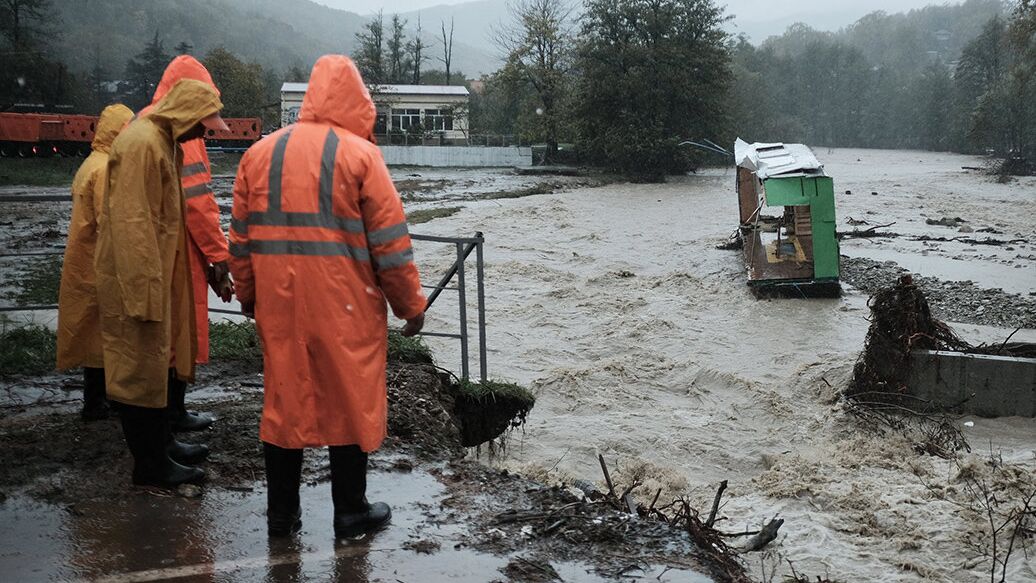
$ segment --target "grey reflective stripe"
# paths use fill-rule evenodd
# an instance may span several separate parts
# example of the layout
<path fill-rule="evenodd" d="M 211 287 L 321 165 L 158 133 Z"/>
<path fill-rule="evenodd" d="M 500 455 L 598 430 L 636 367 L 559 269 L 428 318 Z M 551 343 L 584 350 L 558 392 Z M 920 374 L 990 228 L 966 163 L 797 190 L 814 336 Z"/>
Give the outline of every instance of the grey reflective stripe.
<path fill-rule="evenodd" d="M 368 233 L 367 237 L 369 245 L 378 245 L 386 243 L 407 235 L 408 235 L 408 228 L 405 221 L 395 225 L 373 231 Z"/>
<path fill-rule="evenodd" d="M 249 248 L 244 245 L 232 242 L 229 245 L 229 250 L 231 255 L 235 257 L 248 257 L 250 254 Z"/>
<path fill-rule="evenodd" d="M 186 188 L 184 191 L 185 198 L 191 198 L 213 193 L 208 183 L 204 183 Z"/>
<path fill-rule="evenodd" d="M 183 167 L 181 174 L 182 177 L 188 177 L 203 173 L 206 171 L 205 164 L 200 162 L 198 163 L 191 164 Z"/>
<path fill-rule="evenodd" d="M 278 138 L 273 150 L 268 180 L 269 184 L 268 205 L 269 212 L 281 212 L 281 206 L 282 173 L 286 146 L 293 130 L 289 130 Z"/>
<path fill-rule="evenodd" d="M 231 220 L 231 228 L 238 233 L 245 235 L 248 233 L 248 223 L 245 221 L 241 221 L 237 219 L 232 217 Z"/>
<path fill-rule="evenodd" d="M 345 243 L 329 241 L 268 240 L 253 240 L 249 242 L 249 250 L 255 254 L 278 255 L 338 256 L 350 257 L 358 261 L 369 261 L 370 257 L 367 249 L 350 246 Z"/>
<path fill-rule="evenodd" d="M 314 227 L 331 228 L 354 233 L 362 233 L 365 227 L 360 219 L 352 219 L 328 214 L 312 213 L 254 212 L 249 215 L 248 225 L 303 227 Z"/>
<path fill-rule="evenodd" d="M 333 129 L 329 128 L 328 133 L 325 139 L 321 161 L 321 166 L 319 182 L 319 214 L 328 216 L 332 215 L 332 202 L 336 152 L 339 144 L 339 139 Z"/>
<path fill-rule="evenodd" d="M 374 262 L 377 270 L 380 271 L 386 269 L 402 266 L 412 262 L 414 256 L 412 247 L 403 251 L 382 256 L 376 256 Z"/>

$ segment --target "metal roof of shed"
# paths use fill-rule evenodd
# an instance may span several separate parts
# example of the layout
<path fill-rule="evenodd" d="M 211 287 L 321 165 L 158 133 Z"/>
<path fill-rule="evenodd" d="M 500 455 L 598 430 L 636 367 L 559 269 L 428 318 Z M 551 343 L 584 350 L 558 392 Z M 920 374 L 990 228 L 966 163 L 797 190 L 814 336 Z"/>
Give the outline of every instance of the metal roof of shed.
<path fill-rule="evenodd" d="M 735 161 L 738 166 L 744 167 L 755 172 L 759 179 L 763 180 L 774 177 L 809 176 L 825 176 L 824 168 L 810 148 L 803 144 L 765 143 L 756 143 L 750 144 L 738 138 L 735 143 Z"/>

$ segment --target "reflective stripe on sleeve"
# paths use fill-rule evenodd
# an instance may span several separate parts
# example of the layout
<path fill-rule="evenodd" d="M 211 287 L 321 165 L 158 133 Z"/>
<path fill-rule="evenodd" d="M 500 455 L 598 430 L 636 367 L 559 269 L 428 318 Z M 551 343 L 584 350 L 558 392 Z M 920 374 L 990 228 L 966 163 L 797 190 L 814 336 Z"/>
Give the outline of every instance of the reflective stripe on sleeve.
<path fill-rule="evenodd" d="M 388 227 L 376 230 L 368 233 L 367 237 L 369 245 L 378 245 L 390 242 L 401 237 L 408 235 L 408 229 L 407 224 L 405 221 L 398 224 Z"/>
<path fill-rule="evenodd" d="M 377 271 L 388 269 L 405 265 L 413 261 L 414 256 L 412 247 L 403 251 L 386 255 L 375 257 L 374 262 Z"/>
<path fill-rule="evenodd" d="M 250 256 L 250 251 L 248 246 L 233 242 L 230 242 L 229 247 L 229 251 L 232 256 L 237 257 L 246 257 Z"/>
<path fill-rule="evenodd" d="M 247 235 L 248 231 L 248 225 L 247 221 L 242 221 L 232 217 L 231 220 L 231 228 L 238 233 L 243 235 Z"/>
<path fill-rule="evenodd" d="M 212 193 L 211 186 L 207 183 L 204 183 L 186 188 L 184 191 L 185 198 L 192 198 Z"/>
<path fill-rule="evenodd" d="M 203 173 L 207 170 L 204 163 L 198 162 L 183 167 L 181 174 L 182 177 L 188 177 Z"/>

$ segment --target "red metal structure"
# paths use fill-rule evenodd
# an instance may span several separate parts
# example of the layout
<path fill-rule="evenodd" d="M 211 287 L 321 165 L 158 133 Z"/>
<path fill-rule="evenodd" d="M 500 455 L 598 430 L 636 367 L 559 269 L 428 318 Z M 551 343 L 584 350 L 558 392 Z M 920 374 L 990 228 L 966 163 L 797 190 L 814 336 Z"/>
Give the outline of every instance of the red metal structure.
<path fill-rule="evenodd" d="M 96 116 L 38 113 L 0 113 L 0 155 L 24 157 L 62 155 L 69 156 L 89 154 L 97 120 Z M 260 138 L 262 126 L 260 118 L 224 118 L 231 131 L 225 132 L 208 132 L 206 139 L 209 145 L 227 147 L 246 147 Z"/>

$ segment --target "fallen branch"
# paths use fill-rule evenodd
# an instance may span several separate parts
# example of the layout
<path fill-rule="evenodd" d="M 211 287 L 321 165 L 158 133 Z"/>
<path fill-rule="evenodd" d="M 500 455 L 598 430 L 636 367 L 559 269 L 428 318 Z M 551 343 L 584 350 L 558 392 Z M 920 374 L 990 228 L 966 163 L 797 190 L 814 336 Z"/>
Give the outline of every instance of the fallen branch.
<path fill-rule="evenodd" d="M 708 527 L 713 527 L 716 519 L 719 508 L 722 495 L 728 484 L 727 480 L 723 480 L 720 484 L 715 496 L 713 504 L 708 518 L 704 524 Z"/>
<path fill-rule="evenodd" d="M 748 540 L 743 548 L 743 552 L 752 552 L 760 550 L 772 541 L 776 539 L 779 529 L 784 524 L 785 520 L 776 517 L 763 526 L 763 527 L 758 533 Z"/>

